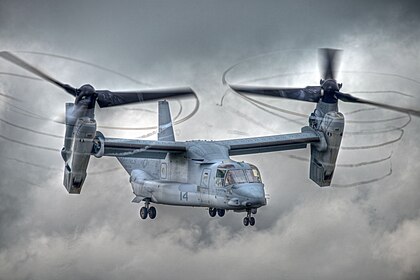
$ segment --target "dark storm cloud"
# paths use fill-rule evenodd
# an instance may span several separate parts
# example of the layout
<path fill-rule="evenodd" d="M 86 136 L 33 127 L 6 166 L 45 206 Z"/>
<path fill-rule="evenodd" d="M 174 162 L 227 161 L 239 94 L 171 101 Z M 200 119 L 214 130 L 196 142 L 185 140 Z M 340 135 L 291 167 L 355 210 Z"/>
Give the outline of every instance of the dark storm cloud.
<path fill-rule="evenodd" d="M 308 178 L 308 163 L 287 156 L 309 157 L 308 150 L 237 157 L 254 163 L 261 169 L 266 187 L 271 196 L 268 206 L 258 210 L 256 228 L 242 228 L 240 214 L 230 212 L 222 219 L 210 219 L 205 210 L 158 206 L 158 220 L 138 222 L 138 205 L 130 203 L 132 194 L 127 175 L 113 158 L 91 159 L 90 172 L 81 195 L 69 196 L 62 185 L 62 162 L 59 153 L 28 147 L 2 139 L 0 143 L 0 223 L 0 273 L 4 279 L 133 279 L 197 279 L 229 278 L 234 279 L 306 279 L 417 279 L 420 271 L 420 200 L 418 193 L 420 151 L 418 147 L 419 120 L 413 118 L 400 142 L 375 149 L 340 151 L 338 164 L 351 164 L 385 158 L 392 152 L 391 160 L 354 168 L 337 168 L 333 183 L 342 184 L 366 181 L 386 175 L 392 167 L 392 175 L 380 181 L 356 188 L 319 189 Z M 199 112 L 187 122 L 175 126 L 179 139 L 242 137 L 231 132 L 255 136 L 298 131 L 301 126 L 272 114 L 285 114 L 278 111 L 262 110 L 233 94 L 226 95 L 223 107 L 217 106 L 226 89 L 221 82 L 222 73 L 232 65 L 246 58 L 273 51 L 298 48 L 305 50 L 281 51 L 244 62 L 229 73 L 228 81 L 249 81 L 284 73 L 311 72 L 307 74 L 261 80 L 257 83 L 303 86 L 318 82 L 316 48 L 325 46 L 344 48 L 342 71 L 370 71 L 402 75 L 412 80 L 372 74 L 340 73 L 345 89 L 349 91 L 397 90 L 411 94 L 413 98 L 391 94 L 360 94 L 366 98 L 420 109 L 419 85 L 413 80 L 419 80 L 420 32 L 419 6 L 416 1 L 300 1 L 88 1 L 0 1 L 0 27 L 1 49 L 39 51 L 77 58 L 129 75 L 131 80 L 85 64 L 39 55 L 19 54 L 59 79 L 77 86 L 89 81 L 99 88 L 126 89 L 142 88 L 149 84 L 157 86 L 190 85 L 197 91 L 201 102 Z M 20 103 L 5 99 L 25 111 L 0 103 L 0 118 L 15 124 L 0 123 L 1 135 L 27 143 L 61 149 L 62 141 L 44 134 L 62 135 L 63 125 L 27 116 L 28 112 L 58 120 L 70 98 L 58 89 L 45 83 L 1 75 L 0 92 L 26 100 Z M 132 106 L 151 111 L 146 113 L 120 108 L 97 111 L 98 124 L 106 126 L 155 126 L 155 104 Z M 356 123 L 360 121 L 382 120 L 402 116 L 380 110 L 347 114 L 346 132 L 389 129 L 403 125 L 404 119 L 380 123 Z M 398 135 L 392 132 L 381 134 L 348 135 L 343 141 L 344 146 L 368 146 L 392 140 Z M 312 104 L 264 99 L 271 105 L 306 114 L 313 110 Z M 151 131 L 120 131 L 103 129 L 107 136 L 138 137 Z M 0 72 L 29 74 L 2 60 Z M 193 100 L 183 103 L 182 117 L 194 108 Z M 360 106 L 340 104 L 341 112 L 357 111 Z M 16 126 L 42 131 L 44 135 L 21 129 Z M 306 123 L 306 119 L 287 114 L 283 115 Z M 178 104 L 172 104 L 173 115 L 177 112 Z M 101 175 L 100 170 L 115 170 Z"/>

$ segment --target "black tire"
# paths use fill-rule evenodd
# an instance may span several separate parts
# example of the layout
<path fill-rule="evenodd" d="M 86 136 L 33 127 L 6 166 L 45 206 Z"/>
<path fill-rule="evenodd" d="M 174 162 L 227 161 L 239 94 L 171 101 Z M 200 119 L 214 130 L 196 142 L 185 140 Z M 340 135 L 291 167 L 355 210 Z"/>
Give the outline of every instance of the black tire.
<path fill-rule="evenodd" d="M 250 226 L 254 226 L 255 224 L 255 218 L 254 217 L 250 217 L 249 220 L 249 222 Z"/>
<path fill-rule="evenodd" d="M 218 211 L 214 208 L 209 208 L 209 214 L 211 217 L 215 217 L 217 212 Z"/>
<path fill-rule="evenodd" d="M 225 209 L 217 209 L 217 213 L 219 217 L 223 217 L 225 214 Z"/>
<path fill-rule="evenodd" d="M 248 226 L 249 224 L 249 218 L 247 217 L 246 216 L 243 220 L 243 222 L 244 226 Z"/>
<path fill-rule="evenodd" d="M 145 207 L 141 207 L 140 212 L 140 218 L 144 220 L 145 219 L 147 218 L 148 214 L 147 208 Z"/>
<path fill-rule="evenodd" d="M 148 212 L 150 220 L 151 219 L 155 219 L 157 215 L 157 213 L 156 208 L 152 206 L 153 207 L 150 207 Z"/>

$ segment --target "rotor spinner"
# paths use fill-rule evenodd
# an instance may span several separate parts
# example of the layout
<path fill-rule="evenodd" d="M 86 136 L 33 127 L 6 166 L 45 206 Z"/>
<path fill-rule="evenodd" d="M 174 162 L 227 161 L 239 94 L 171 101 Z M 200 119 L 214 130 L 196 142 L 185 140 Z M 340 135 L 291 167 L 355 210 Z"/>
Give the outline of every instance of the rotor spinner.
<path fill-rule="evenodd" d="M 87 104 L 89 109 L 91 109 L 95 107 L 95 103 L 98 96 L 95 89 L 92 85 L 88 84 L 85 84 L 76 90 L 76 95 L 75 102 L 73 102 L 77 105 L 82 100 L 88 100 Z"/>

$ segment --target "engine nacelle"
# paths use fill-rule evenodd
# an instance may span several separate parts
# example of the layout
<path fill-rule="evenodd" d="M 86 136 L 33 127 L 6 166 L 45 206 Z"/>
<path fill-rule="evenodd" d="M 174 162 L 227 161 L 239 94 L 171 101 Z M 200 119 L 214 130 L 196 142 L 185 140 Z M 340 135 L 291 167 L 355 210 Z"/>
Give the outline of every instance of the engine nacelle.
<path fill-rule="evenodd" d="M 87 174 L 86 172 L 92 150 L 94 138 L 96 134 L 96 120 L 87 117 L 78 119 L 73 131 L 71 155 L 64 168 L 64 178 L 63 183 L 69 193 L 73 193 L 80 194 L 84 182 Z"/>
<path fill-rule="evenodd" d="M 334 172 L 337 158 L 344 130 L 344 118 L 343 113 L 332 111 L 324 115 L 321 121 L 317 121 L 316 127 L 312 127 L 320 134 L 321 143 L 311 144 L 310 178 L 321 187 L 330 185 Z"/>

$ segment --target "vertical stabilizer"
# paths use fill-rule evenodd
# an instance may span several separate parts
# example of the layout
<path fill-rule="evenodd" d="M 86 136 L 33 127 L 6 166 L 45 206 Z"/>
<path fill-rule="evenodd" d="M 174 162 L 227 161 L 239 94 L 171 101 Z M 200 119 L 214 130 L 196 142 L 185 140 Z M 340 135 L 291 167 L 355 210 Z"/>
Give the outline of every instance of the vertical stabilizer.
<path fill-rule="evenodd" d="M 158 108 L 158 119 L 159 117 L 158 126 L 159 124 L 158 131 L 158 140 L 163 141 L 175 141 L 175 139 L 172 122 L 169 104 L 167 101 L 159 101 Z"/>

